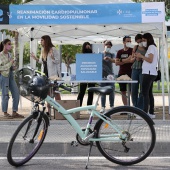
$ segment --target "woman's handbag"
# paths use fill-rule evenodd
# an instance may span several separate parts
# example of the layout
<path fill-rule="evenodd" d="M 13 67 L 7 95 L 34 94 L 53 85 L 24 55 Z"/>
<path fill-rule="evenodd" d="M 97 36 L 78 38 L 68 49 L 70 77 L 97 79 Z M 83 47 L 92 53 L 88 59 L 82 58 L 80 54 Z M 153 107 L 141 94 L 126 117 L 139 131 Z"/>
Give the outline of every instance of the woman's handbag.
<path fill-rule="evenodd" d="M 155 81 L 160 81 L 161 79 L 161 71 L 159 70 L 157 70 L 157 76 L 155 80 L 153 81 L 157 82 Z"/>

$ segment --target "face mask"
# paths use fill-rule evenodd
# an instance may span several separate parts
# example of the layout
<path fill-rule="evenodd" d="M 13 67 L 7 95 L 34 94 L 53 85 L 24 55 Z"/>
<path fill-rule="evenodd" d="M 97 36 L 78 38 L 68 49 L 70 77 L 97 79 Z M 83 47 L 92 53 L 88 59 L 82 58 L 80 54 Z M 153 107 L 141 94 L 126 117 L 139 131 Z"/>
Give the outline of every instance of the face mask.
<path fill-rule="evenodd" d="M 11 50 L 12 46 L 8 44 L 5 45 L 7 50 Z"/>
<path fill-rule="evenodd" d="M 92 50 L 88 48 L 89 49 L 85 49 L 85 53 L 92 53 Z"/>
<path fill-rule="evenodd" d="M 110 52 L 111 48 L 106 48 L 105 50 L 106 52 Z"/>
<path fill-rule="evenodd" d="M 143 47 L 143 43 L 141 42 L 137 44 L 141 47 Z"/>
<path fill-rule="evenodd" d="M 147 47 L 147 42 L 142 42 L 143 46 L 146 47 Z"/>
<path fill-rule="evenodd" d="M 129 42 L 127 42 L 126 45 L 126 47 L 131 47 L 131 43 Z"/>

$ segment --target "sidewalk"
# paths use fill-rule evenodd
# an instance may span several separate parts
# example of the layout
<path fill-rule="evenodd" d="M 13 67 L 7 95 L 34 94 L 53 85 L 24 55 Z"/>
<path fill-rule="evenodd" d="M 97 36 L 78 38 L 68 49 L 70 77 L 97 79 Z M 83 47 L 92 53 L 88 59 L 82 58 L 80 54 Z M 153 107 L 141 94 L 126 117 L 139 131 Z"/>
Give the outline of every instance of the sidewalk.
<path fill-rule="evenodd" d="M 21 97 L 21 101 L 19 105 L 19 113 L 25 116 L 29 115 L 32 107 L 32 103 L 28 100 L 25 98 Z M 162 108 L 162 94 L 154 94 L 155 104 L 155 109 L 156 119 L 163 119 Z M 76 100 L 77 98 L 77 94 L 62 94 L 61 97 L 62 100 Z M 116 94 L 115 97 L 114 106 L 123 106 L 122 99 L 120 94 Z M 168 113 L 168 104 L 169 106 L 168 100 L 168 96 L 165 96 L 166 116 L 166 120 L 170 120 L 170 115 Z M 83 119 L 88 117 L 87 113 L 85 112 L 81 112 L 80 118 L 82 118 Z M 107 96 L 106 99 L 106 109 L 110 109 L 109 104 L 109 96 Z M 11 113 L 12 103 L 12 98 L 10 97 L 9 105 L 9 109 L 8 112 Z M 84 107 L 87 103 L 87 93 L 84 97 L 83 104 Z M 4 120 L 3 115 L 0 109 L 0 120 Z M 99 99 L 99 104 L 97 108 L 97 110 L 100 110 L 101 108 L 101 104 Z M 97 95 L 94 95 L 94 97 L 93 101 L 95 102 L 97 98 Z M 12 120 L 14 120 L 13 118 Z M 132 103 L 131 104 L 132 106 Z"/>

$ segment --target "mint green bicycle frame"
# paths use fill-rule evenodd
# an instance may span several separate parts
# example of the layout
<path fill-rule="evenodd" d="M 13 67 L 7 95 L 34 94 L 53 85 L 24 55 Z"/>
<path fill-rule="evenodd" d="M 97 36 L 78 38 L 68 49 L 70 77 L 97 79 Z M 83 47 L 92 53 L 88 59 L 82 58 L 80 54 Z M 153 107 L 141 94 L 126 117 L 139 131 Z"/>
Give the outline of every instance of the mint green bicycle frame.
<path fill-rule="evenodd" d="M 97 100 L 96 104 L 92 105 L 90 105 L 82 107 L 78 107 L 71 109 L 67 109 L 69 110 L 64 109 L 61 105 L 48 95 L 45 100 L 47 102 L 62 114 L 83 140 L 87 140 L 89 131 L 94 115 L 101 119 L 107 124 L 113 128 L 113 129 L 118 133 L 114 134 L 103 135 L 98 138 L 89 137 L 88 141 L 109 141 L 107 140 L 114 141 L 121 141 L 125 139 L 126 139 L 126 135 L 121 133 L 123 132 L 122 131 L 110 118 L 106 117 L 106 118 L 97 111 L 96 112 L 97 104 L 100 96 L 99 94 Z M 86 110 L 90 110 L 91 112 L 88 123 L 87 124 L 85 131 L 82 130 L 80 126 L 74 118 L 70 115 L 80 111 L 84 111 Z"/>

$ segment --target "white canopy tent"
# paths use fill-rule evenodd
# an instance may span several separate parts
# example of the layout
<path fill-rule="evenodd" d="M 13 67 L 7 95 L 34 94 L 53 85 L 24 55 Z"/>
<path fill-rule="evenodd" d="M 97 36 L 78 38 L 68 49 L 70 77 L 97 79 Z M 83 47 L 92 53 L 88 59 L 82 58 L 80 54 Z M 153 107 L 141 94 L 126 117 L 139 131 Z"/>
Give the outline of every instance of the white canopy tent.
<path fill-rule="evenodd" d="M 27 5 L 22 5 L 22 8 L 18 7 L 17 8 L 13 7 L 15 11 L 10 13 L 9 18 L 15 18 L 15 21 L 11 22 L 10 25 L 1 25 L 1 29 L 5 28 L 8 29 L 16 30 L 20 33 L 19 37 L 20 45 L 20 66 L 22 66 L 22 61 L 23 55 L 22 51 L 23 47 L 23 42 L 27 41 L 31 41 L 32 51 L 35 51 L 37 42 L 43 35 L 48 35 L 59 44 L 81 44 L 85 41 L 89 41 L 93 44 L 96 43 L 100 43 L 107 39 L 113 41 L 113 44 L 118 41 L 118 39 L 122 40 L 122 37 L 126 35 L 132 36 L 132 37 L 139 33 L 143 33 L 150 32 L 154 37 L 159 39 L 160 45 L 160 51 L 162 79 L 162 84 L 166 81 L 169 83 L 167 50 L 166 35 L 166 29 L 164 21 L 165 13 L 164 8 L 164 3 L 157 3 L 129 4 L 127 3 L 132 1 L 124 1 L 126 4 L 121 3 L 119 4 L 114 4 L 122 1 L 112 0 L 106 0 L 103 5 L 103 0 L 99 0 L 95 1 L 91 0 L 62 0 L 58 1 L 50 0 L 48 1 L 48 5 L 46 5 L 47 1 L 45 0 L 40 0 L 31 2 Z M 46 10 L 47 14 L 49 6 L 53 10 L 56 8 L 62 10 L 71 7 L 71 10 L 75 10 L 82 9 L 86 7 L 94 10 L 95 8 L 98 9 L 95 17 L 88 20 L 83 18 L 77 21 L 78 19 L 57 21 L 57 19 L 52 21 L 44 17 L 42 23 L 42 12 L 37 15 L 33 22 L 27 18 L 23 18 L 29 16 L 24 14 L 26 14 L 28 10 L 40 10 L 38 9 Z M 164 86 L 162 86 L 163 106 L 165 102 L 164 91 Z M 163 107 L 163 119 L 165 119 L 165 111 Z M 32 60 L 30 65 L 35 66 L 35 64 Z M 133 6 L 133 5 L 137 5 L 137 8 Z"/>

